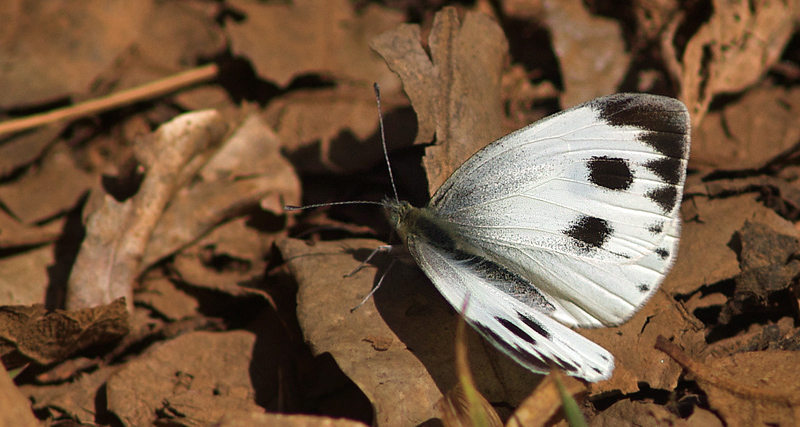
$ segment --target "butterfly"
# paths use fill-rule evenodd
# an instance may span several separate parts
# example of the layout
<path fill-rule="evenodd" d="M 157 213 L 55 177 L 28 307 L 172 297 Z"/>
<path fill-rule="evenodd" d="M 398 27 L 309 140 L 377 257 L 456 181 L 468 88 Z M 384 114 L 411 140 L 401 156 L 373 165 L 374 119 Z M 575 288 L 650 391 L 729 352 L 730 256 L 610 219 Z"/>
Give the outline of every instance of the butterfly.
<path fill-rule="evenodd" d="M 614 357 L 606 350 L 570 328 L 620 325 L 628 319 L 646 303 L 667 275 L 677 255 L 681 222 L 679 211 L 687 169 L 690 144 L 690 118 L 686 107 L 677 99 L 647 94 L 617 94 L 590 101 L 548 117 L 498 139 L 467 159 L 439 188 L 425 207 L 417 208 L 396 198 L 383 201 L 387 216 L 417 264 L 454 308 L 460 312 L 467 298 L 468 306 L 461 315 L 489 342 L 529 370 L 542 374 L 555 367 L 573 376 L 594 382 L 610 378 L 614 368 Z"/>

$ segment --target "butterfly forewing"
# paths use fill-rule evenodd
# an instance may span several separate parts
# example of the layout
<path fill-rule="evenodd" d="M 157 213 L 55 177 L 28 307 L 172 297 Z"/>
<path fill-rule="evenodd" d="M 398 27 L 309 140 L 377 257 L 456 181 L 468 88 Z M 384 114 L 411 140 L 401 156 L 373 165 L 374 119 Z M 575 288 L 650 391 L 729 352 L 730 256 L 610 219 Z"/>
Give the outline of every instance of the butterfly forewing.
<path fill-rule="evenodd" d="M 588 326 L 613 325 L 623 322 L 645 303 L 665 277 L 676 255 L 680 225 L 678 213 L 689 153 L 689 116 L 683 104 L 674 99 L 651 95 L 620 94 L 594 100 L 540 121 L 496 141 L 471 157 L 449 178 L 431 200 L 429 207 L 436 217 L 447 223 L 466 250 L 504 266 L 523 277 L 551 303 L 550 315 L 569 325 Z M 525 301 L 528 291 L 518 287 L 516 298 Z"/>

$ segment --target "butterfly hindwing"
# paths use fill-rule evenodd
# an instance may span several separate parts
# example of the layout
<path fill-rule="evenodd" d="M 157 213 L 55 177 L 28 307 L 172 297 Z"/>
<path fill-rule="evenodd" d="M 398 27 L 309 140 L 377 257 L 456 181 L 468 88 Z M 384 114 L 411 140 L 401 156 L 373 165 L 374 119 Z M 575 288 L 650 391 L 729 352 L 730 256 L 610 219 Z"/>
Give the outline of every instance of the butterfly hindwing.
<path fill-rule="evenodd" d="M 470 298 L 464 315 L 468 323 L 497 348 L 522 365 L 535 372 L 545 372 L 556 366 L 568 374 L 592 381 L 607 379 L 613 370 L 613 356 L 601 347 L 554 320 L 541 311 L 512 298 L 495 286 L 505 281 L 515 281 L 501 266 L 473 257 L 458 259 L 452 254 L 431 245 L 424 240 L 409 236 L 407 243 L 409 251 L 449 303 L 459 309 L 464 307 L 465 298 Z"/>

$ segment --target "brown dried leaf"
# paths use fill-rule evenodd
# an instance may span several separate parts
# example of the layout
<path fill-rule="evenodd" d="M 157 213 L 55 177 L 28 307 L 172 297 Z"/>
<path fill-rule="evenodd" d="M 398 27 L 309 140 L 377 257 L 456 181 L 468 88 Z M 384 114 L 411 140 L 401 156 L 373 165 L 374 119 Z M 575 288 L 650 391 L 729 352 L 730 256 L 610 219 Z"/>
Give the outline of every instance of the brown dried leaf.
<path fill-rule="evenodd" d="M 127 49 L 140 34 L 154 5 L 154 0 L 110 4 L 103 0 L 84 0 L 56 5 L 34 1 L 23 1 L 18 7 L 8 9 L 2 19 L 6 24 L 0 34 L 0 87 L 4 88 L 0 96 L 0 109 L 7 110 L 10 106 L 26 105 L 70 96 L 76 93 L 86 93 L 99 72 L 109 67 Z"/>
<path fill-rule="evenodd" d="M 48 312 L 42 305 L 24 306 L 0 306 L 0 354 L 7 354 L 14 349 L 24 356 L 40 364 L 48 364 L 62 359 L 84 348 L 116 339 L 128 333 L 128 317 L 123 299 L 119 299 L 107 305 L 74 311 L 57 310 Z"/>
<path fill-rule="evenodd" d="M 93 211 L 88 206 L 85 211 L 87 234 L 84 240 L 69 279 L 66 306 L 73 309 L 103 304 L 120 297 L 125 297 L 131 310 L 133 301 L 132 295 L 133 283 L 142 271 L 142 263 L 150 238 L 166 207 L 178 191 L 184 187 L 211 155 L 221 141 L 227 127 L 215 111 L 201 111 L 182 115 L 163 125 L 149 138 L 137 147 L 140 159 L 146 166 L 147 172 L 137 195 L 121 204 L 106 194 L 97 192 L 94 198 L 102 200 L 99 208 Z"/>
<path fill-rule="evenodd" d="M 686 368 L 698 384 L 707 393 L 710 408 L 719 414 L 726 426 L 784 425 L 788 426 L 800 424 L 800 374 L 796 368 L 800 360 L 800 353 L 793 351 L 770 351 L 739 353 L 723 358 L 715 359 L 705 364 L 697 361 L 684 354 L 679 346 L 660 336 L 657 347 Z"/>
<path fill-rule="evenodd" d="M 685 221 L 682 229 L 681 244 L 676 262 L 666 281 L 670 284 L 669 291 L 673 294 L 689 295 L 695 292 L 698 288 L 735 277 L 741 272 L 736 252 L 728 245 L 737 230 L 741 228 L 748 219 L 762 218 L 770 224 L 776 221 L 787 222 L 757 201 L 758 196 L 754 194 L 743 194 L 727 198 L 719 198 L 711 200 L 702 196 L 688 197 L 682 208 L 682 215 Z M 705 190 L 704 186 L 687 186 L 686 193 L 690 194 Z M 702 268 L 698 268 L 697 260 L 702 260 Z"/>
<path fill-rule="evenodd" d="M 33 403 L 32 407 L 37 410 L 50 409 L 51 416 L 56 417 L 63 415 L 80 422 L 91 423 L 95 421 L 96 412 L 95 407 L 98 391 L 106 382 L 110 375 L 117 371 L 119 367 L 109 367 L 105 366 L 93 372 L 82 375 L 74 381 L 64 384 L 42 386 L 34 385 L 25 385 L 20 387 L 21 391 L 26 394 Z"/>
<path fill-rule="evenodd" d="M 270 104 L 264 114 L 265 119 L 274 126 L 284 149 L 289 152 L 293 163 L 298 170 L 314 173 L 362 171 L 379 162 L 383 162 L 383 154 L 378 134 L 378 116 L 374 91 L 359 87 L 338 87 L 333 89 L 319 89 L 294 92 Z M 394 147 L 399 141 L 413 141 L 415 128 L 395 125 L 396 120 L 389 120 L 395 107 L 408 105 L 407 99 L 396 89 L 381 86 L 381 102 L 386 120 L 387 146 Z"/>
<path fill-rule="evenodd" d="M 305 337 L 314 354 L 330 353 L 341 369 L 365 394 L 373 404 L 377 423 L 400 419 L 423 421 L 435 415 L 433 405 L 441 396 L 440 390 L 450 390 L 457 382 L 453 356 L 454 340 L 453 333 L 457 320 L 455 313 L 418 269 L 398 263 L 388 272 L 381 287 L 372 298 L 354 312 L 350 312 L 369 292 L 385 271 L 368 267 L 351 277 L 342 277 L 354 270 L 373 248 L 380 246 L 380 242 L 368 240 L 352 240 L 318 243 L 312 246 L 297 240 L 288 239 L 277 243 L 298 286 L 298 318 Z M 515 405 L 527 396 L 531 388 L 541 377 L 528 371 L 481 339 L 477 333 L 468 327 L 469 358 L 477 384 L 488 400 Z M 393 342 L 388 349 L 376 349 L 364 338 L 379 337 Z M 398 401 L 397 395 L 408 397 Z M 344 251 L 349 247 L 360 249 Z"/>
<path fill-rule="evenodd" d="M 779 155 L 791 149 L 800 139 L 800 88 L 763 87 L 750 90 L 734 103 L 725 106 L 723 110 L 709 112 L 699 126 L 695 128 L 692 136 L 691 161 L 693 165 L 711 168 L 723 168 L 727 170 L 748 169 L 759 169 Z"/>
<path fill-rule="evenodd" d="M 59 220 L 49 222 L 41 226 L 35 225 L 26 225 L 8 215 L 5 211 L 0 211 L 0 247 L 4 248 L 34 245 L 51 242 L 58 238 L 63 230 L 65 221 L 63 218 Z"/>
<path fill-rule="evenodd" d="M 378 82 L 387 87 L 396 86 L 396 77 L 392 76 L 381 60 L 365 48 L 373 37 L 402 23 L 402 14 L 370 4 L 357 16 L 348 0 L 297 0 L 290 3 L 267 3 L 250 0 L 233 0 L 228 5 L 243 12 L 248 18 L 241 23 L 230 22 L 226 27 L 234 54 L 247 57 L 252 61 L 259 75 L 282 86 L 288 85 L 294 77 L 306 74 L 323 74 L 340 81 L 367 83 Z"/>
<path fill-rule="evenodd" d="M 749 2 L 734 0 L 712 0 L 714 13 L 707 23 L 702 26 L 688 43 L 682 57 L 682 99 L 692 116 L 692 123 L 696 126 L 702 122 L 710 104 L 714 97 L 720 94 L 738 92 L 758 81 L 768 69 L 776 63 L 793 33 L 798 12 L 794 0 L 760 0 Z"/>
<path fill-rule="evenodd" d="M 283 206 L 299 204 L 300 197 L 300 184 L 292 166 L 280 153 L 280 140 L 258 116 L 252 114 L 222 145 L 199 172 L 201 180 L 176 195 L 158 220 L 147 247 L 142 264 L 142 270 L 164 257 L 191 243 L 214 227 L 225 221 L 243 214 L 257 206 L 278 215 L 283 214 Z"/>
<path fill-rule="evenodd" d="M 41 156 L 47 146 L 51 144 L 63 130 L 63 125 L 55 124 L 24 132 L 17 133 L 0 137 L 0 176 L 5 177 L 15 170 L 24 166 L 28 165 Z"/>
<path fill-rule="evenodd" d="M 598 97 L 614 93 L 628 71 L 630 57 L 626 52 L 625 44 L 618 21 L 591 15 L 582 0 L 544 0 L 545 17 L 553 40 L 553 46 L 559 61 L 564 90 L 560 98 L 562 108 L 568 108 Z"/>
<path fill-rule="evenodd" d="M 553 418 L 563 406 L 562 398 L 557 386 L 555 374 L 550 373 L 536 388 L 519 406 L 508 420 L 506 427 L 543 427 L 553 424 Z M 586 394 L 587 388 L 584 383 L 574 378 L 560 375 L 560 379 L 563 384 L 567 394 L 577 399 L 581 395 Z"/>
<path fill-rule="evenodd" d="M 166 278 L 152 274 L 153 277 L 149 277 L 142 280 L 142 287 L 135 295 L 137 304 L 141 304 L 151 308 L 165 318 L 171 321 L 175 321 L 198 315 L 198 311 L 199 303 L 196 298 L 177 288 L 171 281 Z"/>
<path fill-rule="evenodd" d="M 39 167 L 33 168 L 20 178 L 0 187 L 0 199 L 8 210 L 17 218 L 23 222 L 29 224 L 37 223 L 56 216 L 74 207 L 78 201 L 89 189 L 95 183 L 95 178 L 77 168 L 68 149 L 62 143 L 54 147 L 45 157 Z"/>
<path fill-rule="evenodd" d="M 108 380 L 107 386 L 108 410 L 116 414 L 125 426 L 141 426 L 150 425 L 159 417 L 157 413 L 180 414 L 181 418 L 204 425 L 216 422 L 228 411 L 245 410 L 252 412 L 264 412 L 255 402 L 256 386 L 265 386 L 261 377 L 251 375 L 252 365 L 260 354 L 254 354 L 255 335 L 244 330 L 224 333 L 193 332 L 151 348 L 146 354 L 128 363 Z M 268 388 L 260 388 L 258 393 L 272 393 Z M 262 372 L 261 368 L 252 371 Z"/>
<path fill-rule="evenodd" d="M 668 296 L 671 291 L 672 282 L 669 275 L 661 290 L 655 294 L 648 303 L 623 325 L 611 328 L 589 329 L 577 330 L 583 335 L 610 351 L 615 356 L 615 370 L 611 379 L 592 385 L 592 393 L 600 393 L 619 390 L 623 393 L 634 393 L 640 390 L 640 382 L 646 382 L 651 388 L 673 390 L 676 386 L 682 370 L 679 366 L 654 348 L 656 338 L 660 335 L 669 336 L 689 348 L 705 348 L 704 332 L 699 328 L 696 319 L 690 318 L 674 299 Z"/>
<path fill-rule="evenodd" d="M 387 323 L 396 324 L 399 316 L 406 317 L 405 310 L 412 309 L 410 328 L 419 328 L 421 319 L 430 319 L 429 309 L 425 305 L 408 307 L 409 294 L 404 301 L 395 301 L 379 313 L 375 305 L 388 296 L 381 291 L 354 312 L 350 312 L 369 291 L 374 282 L 373 268 L 369 268 L 349 278 L 342 277 L 359 265 L 350 253 L 342 251 L 342 247 L 377 247 L 380 243 L 376 241 L 345 241 L 334 243 L 320 243 L 310 248 L 303 241 L 287 239 L 277 244 L 291 272 L 298 284 L 297 307 L 298 319 L 314 355 L 330 353 L 344 373 L 362 390 L 372 403 L 377 425 L 390 425 L 397 420 L 406 420 L 408 424 L 415 425 L 435 416 L 434 405 L 441 396 L 441 392 L 421 360 L 428 352 L 412 343 L 404 342 Z M 438 358 L 450 361 L 451 386 L 455 383 L 452 367 L 452 337 L 441 344 Z M 363 339 L 370 336 L 391 338 L 394 344 L 384 351 L 377 351 Z M 395 267 L 380 291 L 403 285 L 396 280 L 399 269 Z M 427 326 L 429 330 L 440 329 Z M 408 347 L 414 347 L 413 354 Z M 403 292 L 412 293 L 408 288 Z"/>
<path fill-rule="evenodd" d="M 44 304 L 48 286 L 50 282 L 47 269 L 55 263 L 54 246 L 49 245 L 36 249 L 27 251 L 14 255 L 0 258 L 0 300 L 0 305 L 23 305 Z"/>
<path fill-rule="evenodd" d="M 430 58 L 420 42 L 420 29 L 418 25 L 405 24 L 374 39 L 370 45 L 382 55 L 391 69 L 398 74 L 417 114 L 418 124 L 417 142 L 437 141 L 437 145 L 427 148 L 424 160 L 431 195 L 454 170 L 479 149 L 503 135 L 502 123 L 501 74 L 508 52 L 508 43 L 496 22 L 482 13 L 468 12 L 461 24 L 454 8 L 448 7 L 437 13 L 429 38 Z"/>
<path fill-rule="evenodd" d="M 2 364 L 0 364 L 0 407 L 4 409 L 0 413 L 0 427 L 38 427 L 41 425 L 39 421 L 30 409 L 30 403 L 23 393 L 17 387 L 11 377 Z"/>
<path fill-rule="evenodd" d="M 214 424 L 214 427 L 366 427 L 366 425 L 360 422 L 343 418 L 333 418 L 311 415 L 295 415 L 272 413 L 263 414 L 250 412 L 232 412 L 224 415 L 219 422 Z"/>
<path fill-rule="evenodd" d="M 688 419 L 684 419 L 670 411 L 662 405 L 625 399 L 616 403 L 606 410 L 597 415 L 590 423 L 590 427 L 681 427 L 723 427 L 722 421 L 711 412 L 698 408 L 694 408 L 694 412 Z"/>

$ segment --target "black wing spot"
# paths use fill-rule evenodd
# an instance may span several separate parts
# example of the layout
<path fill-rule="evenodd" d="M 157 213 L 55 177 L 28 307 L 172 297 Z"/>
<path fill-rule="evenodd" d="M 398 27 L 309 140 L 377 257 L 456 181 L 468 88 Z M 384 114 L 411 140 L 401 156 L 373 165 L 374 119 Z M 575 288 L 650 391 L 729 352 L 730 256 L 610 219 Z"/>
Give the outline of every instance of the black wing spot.
<path fill-rule="evenodd" d="M 648 161 L 644 166 L 658 176 L 663 182 L 673 185 L 678 185 L 683 177 L 683 168 L 682 161 L 679 159 L 668 157 L 664 157 L 659 159 Z"/>
<path fill-rule="evenodd" d="M 657 248 L 655 251 L 656 254 L 663 260 L 669 259 L 670 253 L 667 249 L 663 248 Z"/>
<path fill-rule="evenodd" d="M 596 185 L 613 190 L 627 190 L 631 185 L 633 181 L 633 174 L 629 166 L 627 161 L 621 158 L 615 158 L 604 156 L 600 157 L 593 157 L 587 161 L 587 165 L 589 172 L 589 180 Z"/>
<path fill-rule="evenodd" d="M 532 345 L 536 345 L 536 340 L 523 330 L 513 323 L 507 319 L 495 317 L 496 322 L 497 321 L 507 329 L 515 335 L 519 337 Z"/>
<path fill-rule="evenodd" d="M 640 292 L 643 293 L 648 293 L 650 290 L 651 289 L 649 285 L 645 284 L 642 284 L 637 287 Z"/>
<path fill-rule="evenodd" d="M 647 193 L 646 196 L 662 208 L 663 212 L 668 214 L 673 210 L 678 202 L 678 193 L 676 188 L 672 186 L 665 186 L 653 190 Z"/>
<path fill-rule="evenodd" d="M 574 221 L 568 229 L 563 231 L 564 234 L 574 239 L 581 248 L 587 251 L 600 248 L 607 242 L 613 232 L 608 222 L 600 218 L 589 216 L 582 216 Z"/>
<path fill-rule="evenodd" d="M 526 316 L 521 313 L 517 312 L 518 318 L 529 327 L 541 336 L 549 340 L 551 339 L 551 335 L 549 331 L 544 328 L 541 324 L 530 318 Z"/>
<path fill-rule="evenodd" d="M 657 223 L 652 225 L 648 227 L 648 231 L 654 235 L 659 235 L 663 233 L 663 229 L 664 223 L 663 222 L 659 222 Z"/>

